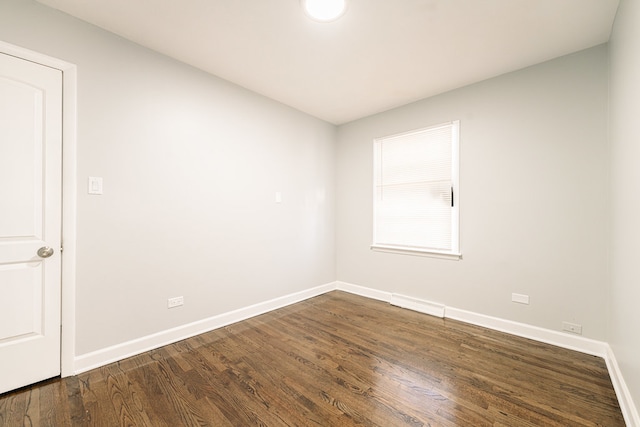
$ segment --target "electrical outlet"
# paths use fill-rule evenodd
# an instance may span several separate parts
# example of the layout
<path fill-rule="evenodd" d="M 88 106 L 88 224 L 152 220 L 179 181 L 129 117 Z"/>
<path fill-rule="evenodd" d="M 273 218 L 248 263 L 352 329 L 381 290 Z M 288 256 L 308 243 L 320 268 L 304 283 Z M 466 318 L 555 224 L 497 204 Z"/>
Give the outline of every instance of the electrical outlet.
<path fill-rule="evenodd" d="M 529 296 L 527 295 L 512 293 L 512 302 L 514 302 L 524 304 L 529 304 Z"/>
<path fill-rule="evenodd" d="M 176 307 L 181 306 L 184 304 L 184 300 L 183 296 L 178 296 L 180 297 L 169 298 L 168 301 L 168 308 L 172 308 Z"/>
<path fill-rule="evenodd" d="M 581 335 L 582 333 L 582 327 L 581 325 L 568 322 L 563 322 L 563 330 L 569 332 Z"/>

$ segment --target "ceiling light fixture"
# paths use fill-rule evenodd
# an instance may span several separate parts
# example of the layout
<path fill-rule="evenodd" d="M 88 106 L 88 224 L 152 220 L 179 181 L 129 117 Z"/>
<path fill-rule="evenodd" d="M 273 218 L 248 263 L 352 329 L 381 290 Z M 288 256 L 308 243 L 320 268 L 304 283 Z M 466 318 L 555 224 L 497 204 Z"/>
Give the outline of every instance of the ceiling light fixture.
<path fill-rule="evenodd" d="M 300 0 L 302 1 L 304 12 L 312 19 L 321 22 L 328 22 L 335 21 L 343 15 L 346 9 L 346 0 Z"/>

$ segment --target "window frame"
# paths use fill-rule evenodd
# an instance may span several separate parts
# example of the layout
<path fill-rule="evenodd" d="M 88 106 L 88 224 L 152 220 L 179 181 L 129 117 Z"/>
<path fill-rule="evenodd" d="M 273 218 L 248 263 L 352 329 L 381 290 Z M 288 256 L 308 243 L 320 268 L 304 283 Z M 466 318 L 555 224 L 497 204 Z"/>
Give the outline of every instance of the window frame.
<path fill-rule="evenodd" d="M 459 186 L 460 156 L 460 120 L 453 120 L 405 132 L 374 138 L 372 145 L 373 158 L 372 163 L 373 168 L 372 191 L 373 201 L 372 205 L 373 221 L 371 250 L 390 253 L 431 257 L 443 259 L 456 260 L 463 259 L 460 247 L 460 190 Z M 398 245 L 385 245 L 376 243 L 376 227 L 377 213 L 376 209 L 377 197 L 377 189 L 376 158 L 375 154 L 377 143 L 389 139 L 395 139 L 437 129 L 445 126 L 452 126 L 451 161 L 451 184 L 453 192 L 453 205 L 451 211 L 451 250 L 440 250 L 429 248 L 421 248 Z"/>

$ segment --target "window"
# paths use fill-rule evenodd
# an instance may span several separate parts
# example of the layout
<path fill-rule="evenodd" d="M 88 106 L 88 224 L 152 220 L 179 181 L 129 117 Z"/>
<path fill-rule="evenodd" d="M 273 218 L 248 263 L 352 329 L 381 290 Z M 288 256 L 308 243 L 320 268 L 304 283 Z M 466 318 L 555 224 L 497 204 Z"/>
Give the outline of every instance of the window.
<path fill-rule="evenodd" d="M 431 255 L 460 259 L 459 248 L 458 169 L 459 121 L 454 121 L 427 128 L 374 140 L 374 228 L 372 249 L 395 252 Z"/>

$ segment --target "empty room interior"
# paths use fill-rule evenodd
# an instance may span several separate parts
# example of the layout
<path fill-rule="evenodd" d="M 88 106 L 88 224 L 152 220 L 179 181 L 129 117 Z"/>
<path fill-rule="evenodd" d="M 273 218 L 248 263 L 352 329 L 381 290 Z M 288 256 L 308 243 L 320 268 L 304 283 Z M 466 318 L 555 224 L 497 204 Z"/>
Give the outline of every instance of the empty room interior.
<path fill-rule="evenodd" d="M 0 0 L 0 179 L 0 299 L 0 425 L 523 425 L 640 425 L 640 209 L 640 4 L 633 0 L 402 0 L 349 0 L 335 20 L 310 16 L 304 1 Z M 413 228 L 396 233 L 403 209 L 388 208 L 395 183 L 386 184 L 396 158 L 388 146 L 447 129 L 446 187 L 433 197 L 445 210 L 445 245 L 414 243 L 436 232 Z M 19 126 L 34 150 L 18 148 Z"/>

